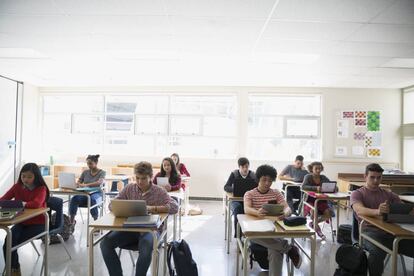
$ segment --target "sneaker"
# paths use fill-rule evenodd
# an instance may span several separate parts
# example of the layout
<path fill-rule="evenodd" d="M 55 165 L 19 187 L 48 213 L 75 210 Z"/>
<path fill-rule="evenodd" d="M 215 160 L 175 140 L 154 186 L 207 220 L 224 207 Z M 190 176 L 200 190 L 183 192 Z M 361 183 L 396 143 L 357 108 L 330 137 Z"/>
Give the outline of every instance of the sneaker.
<path fill-rule="evenodd" d="M 299 269 L 302 263 L 302 259 L 299 253 L 299 249 L 294 245 L 293 244 L 290 250 L 289 250 L 287 254 L 290 259 L 295 267 L 295 268 Z"/>

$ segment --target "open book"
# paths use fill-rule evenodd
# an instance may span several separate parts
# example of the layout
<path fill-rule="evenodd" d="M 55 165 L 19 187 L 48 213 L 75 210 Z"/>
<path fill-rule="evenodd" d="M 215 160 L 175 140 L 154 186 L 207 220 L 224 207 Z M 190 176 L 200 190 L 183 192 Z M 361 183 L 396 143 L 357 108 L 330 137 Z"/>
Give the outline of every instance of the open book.
<path fill-rule="evenodd" d="M 241 222 L 241 226 L 244 232 L 273 232 L 275 231 L 275 227 L 274 222 L 268 219 L 263 219 L 261 220 L 255 220 L 243 221 Z"/>
<path fill-rule="evenodd" d="M 148 228 L 157 227 L 157 229 L 160 225 L 160 219 L 159 215 L 147 215 L 145 216 L 136 216 L 128 217 L 126 221 L 124 222 L 123 227 L 139 227 Z"/>

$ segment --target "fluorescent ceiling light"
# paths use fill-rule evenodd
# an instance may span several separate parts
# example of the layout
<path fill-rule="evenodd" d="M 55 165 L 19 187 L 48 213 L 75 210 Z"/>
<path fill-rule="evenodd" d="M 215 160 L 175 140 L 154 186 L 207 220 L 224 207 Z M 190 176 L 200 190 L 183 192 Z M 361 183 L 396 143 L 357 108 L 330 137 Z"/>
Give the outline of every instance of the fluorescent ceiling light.
<path fill-rule="evenodd" d="M 414 70 L 414 58 L 392 58 L 387 62 L 380 66 L 380 67 L 387 68 L 413 68 Z"/>
<path fill-rule="evenodd" d="M 0 48 L 0 58 L 13 58 L 38 59 L 44 59 L 49 57 L 33 49 L 29 48 Z"/>
<path fill-rule="evenodd" d="M 258 62 L 269 63 L 295 64 L 308 65 L 314 63 L 319 57 L 319 55 L 313 54 L 307 54 L 285 53 L 281 53 L 265 52 L 262 52 L 258 53 L 254 53 L 253 56 L 253 60 Z"/>

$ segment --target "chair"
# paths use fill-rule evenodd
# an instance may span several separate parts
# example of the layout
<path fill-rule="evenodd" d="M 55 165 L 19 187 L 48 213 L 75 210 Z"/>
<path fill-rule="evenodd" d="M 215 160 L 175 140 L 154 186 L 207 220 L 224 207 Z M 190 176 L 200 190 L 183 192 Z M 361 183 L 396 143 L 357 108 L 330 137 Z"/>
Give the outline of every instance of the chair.
<path fill-rule="evenodd" d="M 62 232 L 64 228 L 63 209 L 63 201 L 61 198 L 55 197 L 50 197 L 47 203 L 47 207 L 50 208 L 49 216 L 51 217 L 53 211 L 54 213 L 55 211 L 55 220 L 53 224 L 52 225 L 52 221 L 50 221 L 49 230 L 49 235 L 56 235 L 63 246 L 70 260 L 71 256 L 60 233 Z M 33 242 L 31 242 L 32 245 L 39 256 L 41 255 Z"/>
<path fill-rule="evenodd" d="M 352 228 L 351 235 L 352 243 L 355 244 L 359 244 L 359 225 L 357 217 L 354 211 L 353 210 Z M 399 254 L 403 269 L 404 275 L 405 276 L 407 276 L 407 272 L 405 264 L 404 256 L 401 254 Z M 384 262 L 384 267 L 386 266 L 390 258 L 390 255 L 388 254 Z"/>

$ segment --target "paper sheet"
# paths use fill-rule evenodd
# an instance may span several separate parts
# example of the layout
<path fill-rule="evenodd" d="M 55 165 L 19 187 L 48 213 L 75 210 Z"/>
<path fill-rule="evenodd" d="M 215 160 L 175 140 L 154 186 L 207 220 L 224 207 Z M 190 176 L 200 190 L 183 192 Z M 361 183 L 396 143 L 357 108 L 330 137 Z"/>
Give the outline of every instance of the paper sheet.
<path fill-rule="evenodd" d="M 398 225 L 402 228 L 409 231 L 414 232 L 414 224 L 400 223 L 395 223 Z"/>
<path fill-rule="evenodd" d="M 364 147 L 362 146 L 352 146 L 352 155 L 361 156 L 364 154 Z"/>
<path fill-rule="evenodd" d="M 271 220 L 267 219 L 262 219 L 264 220 L 256 220 L 246 221 L 242 221 L 242 227 L 243 231 L 248 232 L 271 232 L 275 231 L 275 226 L 273 222 Z"/>
<path fill-rule="evenodd" d="M 336 148 L 335 155 L 338 156 L 347 156 L 348 152 L 347 154 L 347 147 L 343 146 L 337 146 Z"/>

